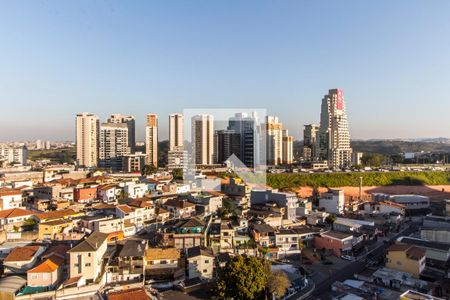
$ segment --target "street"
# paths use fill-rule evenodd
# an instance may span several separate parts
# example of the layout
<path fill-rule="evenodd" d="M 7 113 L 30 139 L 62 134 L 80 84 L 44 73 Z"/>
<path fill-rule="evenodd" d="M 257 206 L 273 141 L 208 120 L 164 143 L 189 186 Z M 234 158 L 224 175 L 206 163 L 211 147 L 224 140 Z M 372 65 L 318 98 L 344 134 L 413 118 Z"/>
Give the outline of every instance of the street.
<path fill-rule="evenodd" d="M 382 242 L 373 249 L 357 258 L 357 261 L 351 262 L 344 268 L 340 269 L 338 272 L 332 273 L 324 280 L 319 282 L 315 282 L 315 289 L 312 294 L 315 299 L 326 293 L 330 291 L 331 285 L 336 281 L 344 281 L 345 279 L 352 278 L 354 274 L 362 272 L 366 267 L 366 260 L 369 255 L 371 259 L 381 259 L 385 254 L 386 250 L 391 244 Z M 395 241 L 398 237 L 403 236 L 407 236 L 411 234 L 417 230 L 417 224 L 411 222 L 400 232 L 389 238 L 389 242 Z"/>

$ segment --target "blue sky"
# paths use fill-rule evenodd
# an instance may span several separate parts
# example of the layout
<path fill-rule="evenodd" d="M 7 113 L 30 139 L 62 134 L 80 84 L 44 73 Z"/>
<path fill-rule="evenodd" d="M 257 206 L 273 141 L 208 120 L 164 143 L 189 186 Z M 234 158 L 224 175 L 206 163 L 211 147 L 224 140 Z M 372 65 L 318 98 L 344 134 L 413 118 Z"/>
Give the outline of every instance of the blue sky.
<path fill-rule="evenodd" d="M 321 99 L 328 89 L 338 87 L 344 89 L 352 138 L 400 138 L 450 136 L 450 1 L 357 1 L 212 1 L 166 0 L 158 1 L 0 1 L 0 140 L 48 139 L 53 140 L 74 139 L 74 114 L 85 111 L 96 113 L 104 120 L 111 113 L 135 114 L 137 121 L 137 139 L 143 139 L 145 113 L 160 114 L 161 136 L 166 137 L 167 114 L 189 108 L 254 107 L 267 109 L 270 114 L 278 115 L 283 123 L 296 138 L 300 138 L 303 124 L 319 121 Z"/>

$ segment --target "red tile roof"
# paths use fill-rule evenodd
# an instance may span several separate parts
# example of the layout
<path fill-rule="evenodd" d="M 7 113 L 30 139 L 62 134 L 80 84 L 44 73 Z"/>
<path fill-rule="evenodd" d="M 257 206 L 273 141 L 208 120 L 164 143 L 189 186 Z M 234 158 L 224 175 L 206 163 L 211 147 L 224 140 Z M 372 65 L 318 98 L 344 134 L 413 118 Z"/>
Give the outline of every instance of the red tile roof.
<path fill-rule="evenodd" d="M 116 206 L 111 204 L 103 203 L 98 203 L 100 204 L 96 204 L 91 207 L 94 209 L 100 210 L 107 209 L 115 209 Z"/>
<path fill-rule="evenodd" d="M 116 206 L 116 207 L 126 213 L 131 213 L 134 211 L 127 205 L 120 205 Z"/>
<path fill-rule="evenodd" d="M 38 214 L 36 214 L 36 217 L 41 220 L 54 219 L 60 218 L 68 216 L 75 214 L 75 211 L 71 209 L 66 209 L 64 210 L 52 211 L 44 213 Z"/>
<path fill-rule="evenodd" d="M 24 216 L 29 216 L 34 215 L 34 213 L 28 210 L 23 209 L 19 208 L 14 208 L 12 209 L 11 209 L 0 211 L 0 219 L 5 218 L 12 218 Z"/>
<path fill-rule="evenodd" d="M 58 269 L 64 262 L 65 261 L 61 258 L 54 256 L 51 258 L 47 259 L 40 264 L 34 268 L 27 271 L 27 273 L 51 273 Z"/>
<path fill-rule="evenodd" d="M 176 199 L 170 199 L 163 203 L 164 206 L 168 206 L 177 208 L 182 209 L 195 206 L 195 204 L 189 202 L 184 200 Z"/>
<path fill-rule="evenodd" d="M 154 205 L 154 204 L 145 199 L 135 199 L 129 203 L 130 206 L 142 208 L 155 206 Z"/>
<path fill-rule="evenodd" d="M 0 191 L 0 197 L 6 196 L 21 195 L 22 195 L 22 191 L 13 189 L 7 189 Z"/>
<path fill-rule="evenodd" d="M 404 244 L 398 243 L 400 244 L 394 244 L 388 248 L 388 252 L 397 252 L 397 251 L 401 252 L 405 252 L 407 257 L 414 260 L 418 260 L 422 259 L 425 255 L 426 253 L 425 249 L 412 245 L 408 244 Z"/>
<path fill-rule="evenodd" d="M 4 260 L 5 262 L 14 261 L 12 262 L 19 261 L 27 261 L 31 260 L 36 253 L 40 248 L 40 246 L 25 246 L 21 247 L 17 247 L 13 249 L 12 250 Z"/>
<path fill-rule="evenodd" d="M 54 180 L 49 183 L 46 184 L 49 185 L 54 185 L 58 184 L 66 186 L 75 185 L 77 185 L 79 181 L 74 179 L 68 178 L 62 178 L 60 179 Z"/>
<path fill-rule="evenodd" d="M 139 289 L 134 289 L 126 290 L 122 291 L 112 292 L 108 294 L 108 300 L 127 300 L 131 299 L 136 300 L 148 300 L 152 299 L 150 297 L 143 288 L 137 288 Z"/>
<path fill-rule="evenodd" d="M 98 190 L 102 190 L 105 191 L 116 187 L 116 185 L 112 184 L 108 184 L 106 185 L 102 185 L 98 187 Z"/>

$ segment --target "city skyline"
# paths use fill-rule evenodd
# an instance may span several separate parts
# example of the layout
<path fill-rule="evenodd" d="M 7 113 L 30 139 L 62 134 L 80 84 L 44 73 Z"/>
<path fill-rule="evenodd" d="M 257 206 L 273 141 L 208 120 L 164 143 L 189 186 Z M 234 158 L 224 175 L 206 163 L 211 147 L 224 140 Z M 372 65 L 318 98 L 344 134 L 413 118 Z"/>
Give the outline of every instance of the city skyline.
<path fill-rule="evenodd" d="M 352 139 L 449 137 L 450 121 L 446 115 L 450 108 L 446 87 L 450 77 L 450 39 L 446 33 L 450 28 L 450 21 L 446 13 L 450 7 L 447 1 L 409 5 L 406 1 L 361 4 L 350 0 L 346 6 L 338 3 L 285 2 L 282 6 L 263 1 L 242 3 L 204 2 L 200 4 L 168 2 L 136 2 L 126 5 L 116 1 L 101 5 L 89 2 L 75 3 L 28 3 L 12 2 L 0 4 L 2 46 L 0 50 L 0 78 L 2 107 L 0 124 L 0 141 L 27 140 L 74 140 L 73 114 L 86 111 L 96 114 L 104 121 L 112 112 L 136 116 L 136 140 L 145 140 L 145 114 L 153 113 L 161 115 L 160 140 L 168 138 L 168 119 L 164 116 L 194 107 L 220 108 L 245 106 L 266 108 L 269 114 L 278 116 L 296 140 L 300 139 L 304 124 L 317 123 L 322 93 L 330 88 L 341 88 L 345 91 Z M 39 119 L 33 114 L 39 110 Z M 20 115 L 22 122 L 15 122 Z"/>

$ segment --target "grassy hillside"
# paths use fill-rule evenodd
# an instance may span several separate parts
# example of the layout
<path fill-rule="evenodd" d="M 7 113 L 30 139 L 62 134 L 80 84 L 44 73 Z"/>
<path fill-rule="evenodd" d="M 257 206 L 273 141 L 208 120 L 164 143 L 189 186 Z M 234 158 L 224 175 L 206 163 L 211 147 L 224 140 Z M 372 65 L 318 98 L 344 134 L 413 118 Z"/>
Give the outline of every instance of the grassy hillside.
<path fill-rule="evenodd" d="M 75 161 L 76 155 L 76 149 L 74 148 L 65 148 L 63 149 L 38 150 L 29 150 L 28 153 L 28 159 L 33 161 L 38 160 L 47 159 L 53 162 L 60 163 L 72 163 Z"/>
<path fill-rule="evenodd" d="M 291 188 L 302 186 L 338 187 L 343 186 L 359 186 L 359 177 L 363 177 L 363 186 L 370 186 L 403 185 L 443 185 L 450 184 L 450 172 L 368 172 L 366 173 L 322 173 L 308 174 L 300 173 L 270 174 L 267 175 L 267 184 L 272 187 L 280 189 Z"/>

